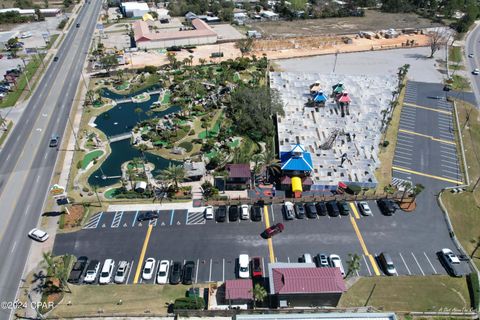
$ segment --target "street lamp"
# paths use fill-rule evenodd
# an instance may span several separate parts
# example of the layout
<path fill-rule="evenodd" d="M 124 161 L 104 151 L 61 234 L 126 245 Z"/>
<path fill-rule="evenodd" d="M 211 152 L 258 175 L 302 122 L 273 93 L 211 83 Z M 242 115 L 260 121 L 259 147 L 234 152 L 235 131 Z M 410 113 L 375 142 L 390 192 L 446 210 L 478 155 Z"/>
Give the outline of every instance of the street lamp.
<path fill-rule="evenodd" d="M 30 92 L 32 92 L 31 88 L 27 74 L 27 70 L 28 71 L 26 67 L 25 60 L 24 58 L 21 58 L 22 61 L 24 66 L 24 71 L 26 72 L 24 72 L 27 83 L 28 88 Z"/>

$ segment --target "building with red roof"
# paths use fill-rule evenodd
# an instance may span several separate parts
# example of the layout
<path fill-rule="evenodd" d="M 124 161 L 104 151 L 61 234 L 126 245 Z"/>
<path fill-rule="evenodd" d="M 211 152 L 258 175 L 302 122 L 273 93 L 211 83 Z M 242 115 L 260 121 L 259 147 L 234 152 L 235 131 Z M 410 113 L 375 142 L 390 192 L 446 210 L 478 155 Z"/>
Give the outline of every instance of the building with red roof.
<path fill-rule="evenodd" d="M 230 305 L 235 304 L 250 304 L 253 300 L 253 284 L 251 279 L 238 279 L 234 280 L 225 280 L 225 300 L 229 302 Z"/>
<path fill-rule="evenodd" d="M 244 190 L 250 188 L 251 180 L 251 172 L 249 164 L 226 164 L 225 169 L 227 176 L 225 177 L 215 177 L 215 185 L 218 189 L 223 190 Z"/>
<path fill-rule="evenodd" d="M 272 306 L 285 307 L 305 307 L 328 306 L 335 307 L 338 303 L 342 295 L 346 290 L 345 284 L 339 268 L 329 268 L 331 267 L 318 268 L 312 263 L 273 263 L 268 266 L 270 290 L 271 302 Z"/>

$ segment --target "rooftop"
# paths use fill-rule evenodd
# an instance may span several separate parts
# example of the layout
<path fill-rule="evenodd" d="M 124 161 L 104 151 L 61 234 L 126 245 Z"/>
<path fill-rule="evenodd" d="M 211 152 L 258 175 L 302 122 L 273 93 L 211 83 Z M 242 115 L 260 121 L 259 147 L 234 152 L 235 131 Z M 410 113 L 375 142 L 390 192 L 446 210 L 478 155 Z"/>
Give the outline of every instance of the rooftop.
<path fill-rule="evenodd" d="M 149 10 L 148 4 L 144 2 L 124 2 L 120 5 L 127 11 L 134 10 Z"/>
<path fill-rule="evenodd" d="M 206 23 L 199 19 L 193 19 L 191 22 L 194 30 L 185 30 L 181 31 L 177 30 L 161 30 L 158 32 L 151 32 L 148 26 L 147 22 L 139 20 L 134 22 L 132 28 L 133 26 L 134 36 L 136 41 L 160 41 L 182 39 L 188 38 L 211 37 L 216 37 L 217 33 Z"/>
<path fill-rule="evenodd" d="M 293 266 L 285 266 L 283 267 L 272 267 L 273 284 L 273 288 L 270 289 L 271 293 L 278 294 L 320 293 L 332 293 L 345 292 L 346 289 L 343 278 L 338 268 L 329 268 L 331 267 L 321 268 L 313 267 L 301 268 Z"/>
<path fill-rule="evenodd" d="M 253 286 L 251 279 L 238 279 L 234 280 L 225 280 L 225 299 L 230 300 L 253 300 L 253 296 L 252 292 Z"/>
<path fill-rule="evenodd" d="M 249 164 L 227 164 L 225 167 L 227 172 L 229 173 L 229 178 L 249 178 L 251 177 L 251 173 Z"/>

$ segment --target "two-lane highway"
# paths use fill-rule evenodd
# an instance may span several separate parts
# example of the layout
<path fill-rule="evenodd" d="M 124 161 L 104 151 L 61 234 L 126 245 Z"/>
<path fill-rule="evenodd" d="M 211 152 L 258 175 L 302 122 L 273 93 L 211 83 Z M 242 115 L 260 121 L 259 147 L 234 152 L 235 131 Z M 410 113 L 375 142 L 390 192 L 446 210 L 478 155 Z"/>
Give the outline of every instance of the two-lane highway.
<path fill-rule="evenodd" d="M 478 24 L 472 31 L 468 33 L 465 43 L 465 55 L 467 60 L 466 65 L 467 71 L 470 75 L 471 82 L 471 86 L 476 98 L 477 102 L 480 101 L 480 75 L 473 75 L 471 72 L 476 68 L 480 68 L 480 24 Z M 473 57 L 469 57 L 467 56 L 473 53 Z"/>
<path fill-rule="evenodd" d="M 59 60 L 50 65 L 33 95 L 22 116 L 0 154 L 0 255 L 2 259 L 0 266 L 0 301 L 14 301 L 30 248 L 40 250 L 39 244 L 33 244 L 26 236 L 28 231 L 37 225 L 48 191 L 58 153 L 57 149 L 48 147 L 49 138 L 54 134 L 63 137 L 72 104 L 74 99 L 91 39 L 102 4 L 101 0 L 95 0 L 88 4 L 84 4 L 58 52 Z M 0 310 L 0 319 L 8 319 L 12 310 Z M 75 27 L 75 23 L 80 23 L 80 28 Z"/>

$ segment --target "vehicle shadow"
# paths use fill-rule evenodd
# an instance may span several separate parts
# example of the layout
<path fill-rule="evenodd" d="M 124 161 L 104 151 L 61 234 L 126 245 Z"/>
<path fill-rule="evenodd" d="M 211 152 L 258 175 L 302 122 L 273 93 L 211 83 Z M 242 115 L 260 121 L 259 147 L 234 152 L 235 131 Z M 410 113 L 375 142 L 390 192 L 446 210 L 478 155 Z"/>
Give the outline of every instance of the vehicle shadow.
<path fill-rule="evenodd" d="M 54 217 L 59 216 L 63 213 L 62 212 L 54 211 L 48 211 L 50 212 L 45 212 L 41 215 L 44 217 Z"/>

